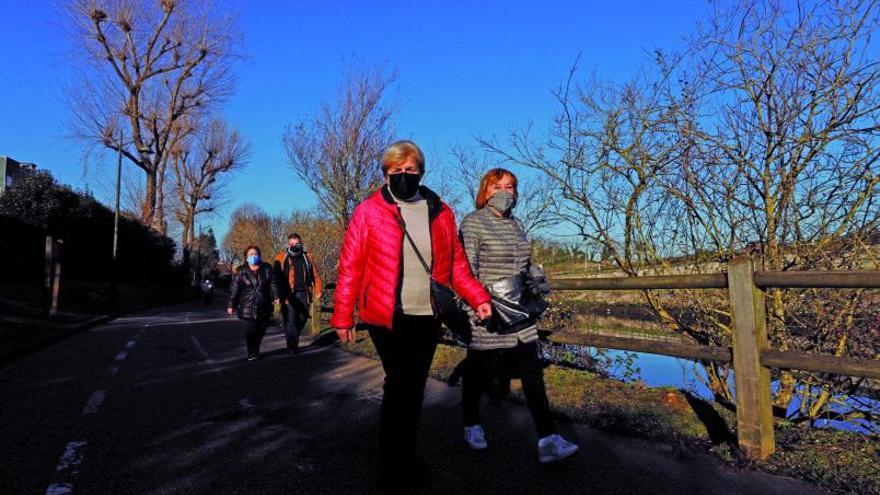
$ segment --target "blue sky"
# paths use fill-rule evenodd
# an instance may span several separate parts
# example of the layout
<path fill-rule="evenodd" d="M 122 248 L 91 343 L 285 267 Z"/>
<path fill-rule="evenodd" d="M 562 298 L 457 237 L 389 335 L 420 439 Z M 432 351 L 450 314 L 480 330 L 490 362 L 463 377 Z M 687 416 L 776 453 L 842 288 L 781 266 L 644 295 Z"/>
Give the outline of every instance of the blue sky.
<path fill-rule="evenodd" d="M 385 63 L 398 69 L 399 79 L 391 94 L 401 103 L 397 123 L 401 136 L 417 140 L 431 156 L 442 157 L 452 144 L 472 144 L 476 135 L 502 134 L 532 118 L 539 129 L 555 110 L 550 90 L 557 85 L 580 52 L 582 75 L 592 72 L 604 79 L 625 81 L 651 58 L 647 53 L 655 47 L 676 49 L 711 8 L 707 0 L 631 0 L 614 2 L 584 1 L 546 2 L 504 1 L 392 2 L 368 1 L 221 2 L 221 7 L 238 13 L 246 57 L 237 67 L 238 84 L 235 95 L 222 107 L 222 114 L 249 139 L 253 149 L 250 165 L 233 179 L 230 205 L 219 215 L 201 220 L 222 235 L 227 230 L 227 217 L 236 205 L 251 201 L 274 213 L 315 206 L 315 199 L 287 165 L 280 141 L 284 126 L 314 112 L 322 100 L 332 99 L 345 69 L 357 61 L 370 64 Z M 71 57 L 72 43 L 62 28 L 61 0 L 0 0 L 0 153 L 51 171 L 61 182 L 92 190 L 99 199 L 110 205 L 115 155 L 96 153 L 84 158 L 84 146 L 65 137 L 70 113 L 64 102 L 64 90 L 77 70 Z M 139 177 L 129 164 L 131 177 Z"/>

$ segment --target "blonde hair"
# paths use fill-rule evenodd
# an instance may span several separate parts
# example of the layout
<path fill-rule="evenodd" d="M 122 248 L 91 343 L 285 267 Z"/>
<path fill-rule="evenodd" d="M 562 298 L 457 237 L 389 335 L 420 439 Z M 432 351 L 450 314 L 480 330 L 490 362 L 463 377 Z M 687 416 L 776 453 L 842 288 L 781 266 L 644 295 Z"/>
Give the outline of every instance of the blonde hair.
<path fill-rule="evenodd" d="M 412 141 L 408 140 L 401 140 L 391 144 L 383 153 L 381 159 L 381 163 L 383 174 L 387 174 L 388 169 L 392 166 L 401 164 L 411 158 L 415 161 L 420 173 L 424 174 L 425 160 L 424 155 L 420 148 Z"/>

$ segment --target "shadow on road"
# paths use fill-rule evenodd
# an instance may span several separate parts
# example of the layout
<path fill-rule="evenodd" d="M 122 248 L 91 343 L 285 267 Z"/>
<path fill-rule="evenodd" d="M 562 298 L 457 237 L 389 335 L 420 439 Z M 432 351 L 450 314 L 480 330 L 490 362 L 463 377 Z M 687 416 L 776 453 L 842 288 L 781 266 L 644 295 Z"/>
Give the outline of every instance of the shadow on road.
<path fill-rule="evenodd" d="M 246 363 L 242 322 L 225 316 L 220 305 L 205 307 L 174 307 L 115 322 L 70 341 L 62 355 L 44 357 L 58 369 L 45 371 L 38 400 L 48 400 L 51 393 L 78 385 L 107 392 L 99 413 L 83 420 L 50 449 L 53 466 L 71 434 L 87 441 L 75 486 L 79 493 L 165 493 L 358 494 L 379 493 L 377 426 L 384 374 L 378 362 L 348 353 L 334 345 L 335 333 L 325 333 L 295 356 L 286 352 L 283 332 L 271 328 L 263 344 L 263 360 Z M 663 493 L 763 494 L 818 493 L 804 483 L 752 472 L 734 472 L 706 458 L 675 460 L 661 445 L 613 436 L 572 423 L 562 422 L 562 433 L 582 446 L 581 453 L 556 465 L 540 466 L 536 459 L 536 439 L 531 417 L 525 405 L 508 402 L 486 403 L 484 417 L 490 448 L 472 452 L 463 445 L 459 388 L 429 379 L 423 411 L 417 455 L 428 476 L 411 493 L 430 494 L 551 494 L 595 492 L 604 494 Z M 25 491 L 45 482 L 43 470 L 30 481 L 20 456 L 8 458 L 19 476 L 12 480 Z M 113 353 L 122 347 L 130 351 L 124 361 L 113 361 Z M 70 363 L 76 357 L 92 370 L 75 369 Z M 109 363 L 119 371 L 102 379 Z M 24 449 L 30 448 L 25 435 L 19 435 Z M 22 365 L 22 377 L 33 373 Z"/>

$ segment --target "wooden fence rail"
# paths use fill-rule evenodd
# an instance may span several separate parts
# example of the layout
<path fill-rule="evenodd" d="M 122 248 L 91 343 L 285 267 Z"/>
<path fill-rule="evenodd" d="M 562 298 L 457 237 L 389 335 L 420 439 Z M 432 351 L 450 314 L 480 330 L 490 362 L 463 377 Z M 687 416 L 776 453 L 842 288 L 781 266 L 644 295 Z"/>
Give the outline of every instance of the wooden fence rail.
<path fill-rule="evenodd" d="M 554 290 L 642 290 L 665 289 L 728 289 L 733 322 L 732 347 L 698 345 L 684 342 L 670 342 L 594 334 L 583 334 L 566 338 L 567 342 L 594 347 L 642 352 L 691 359 L 733 363 L 736 388 L 738 439 L 741 450 L 751 458 L 764 459 L 775 451 L 769 368 L 776 368 L 846 375 L 880 379 L 880 361 L 775 350 L 770 348 L 767 330 L 765 288 L 880 288 L 880 270 L 858 271 L 792 272 L 756 271 L 754 261 L 749 257 L 739 257 L 729 261 L 727 273 L 632 277 L 562 279 L 550 282 Z M 319 312 L 332 312 L 331 308 L 322 307 Z M 327 289 L 332 290 L 334 284 L 328 284 Z"/>

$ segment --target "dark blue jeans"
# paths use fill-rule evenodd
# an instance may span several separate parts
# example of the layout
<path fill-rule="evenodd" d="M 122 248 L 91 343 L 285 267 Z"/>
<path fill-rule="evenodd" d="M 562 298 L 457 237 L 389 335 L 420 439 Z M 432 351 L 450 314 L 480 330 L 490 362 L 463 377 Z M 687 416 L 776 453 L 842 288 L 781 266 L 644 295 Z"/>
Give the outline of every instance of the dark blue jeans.
<path fill-rule="evenodd" d="M 299 337 L 309 317 L 309 305 L 307 292 L 303 291 L 296 291 L 288 295 L 286 303 L 282 309 L 282 312 L 285 324 L 285 333 L 288 350 L 297 351 L 299 347 Z"/>

